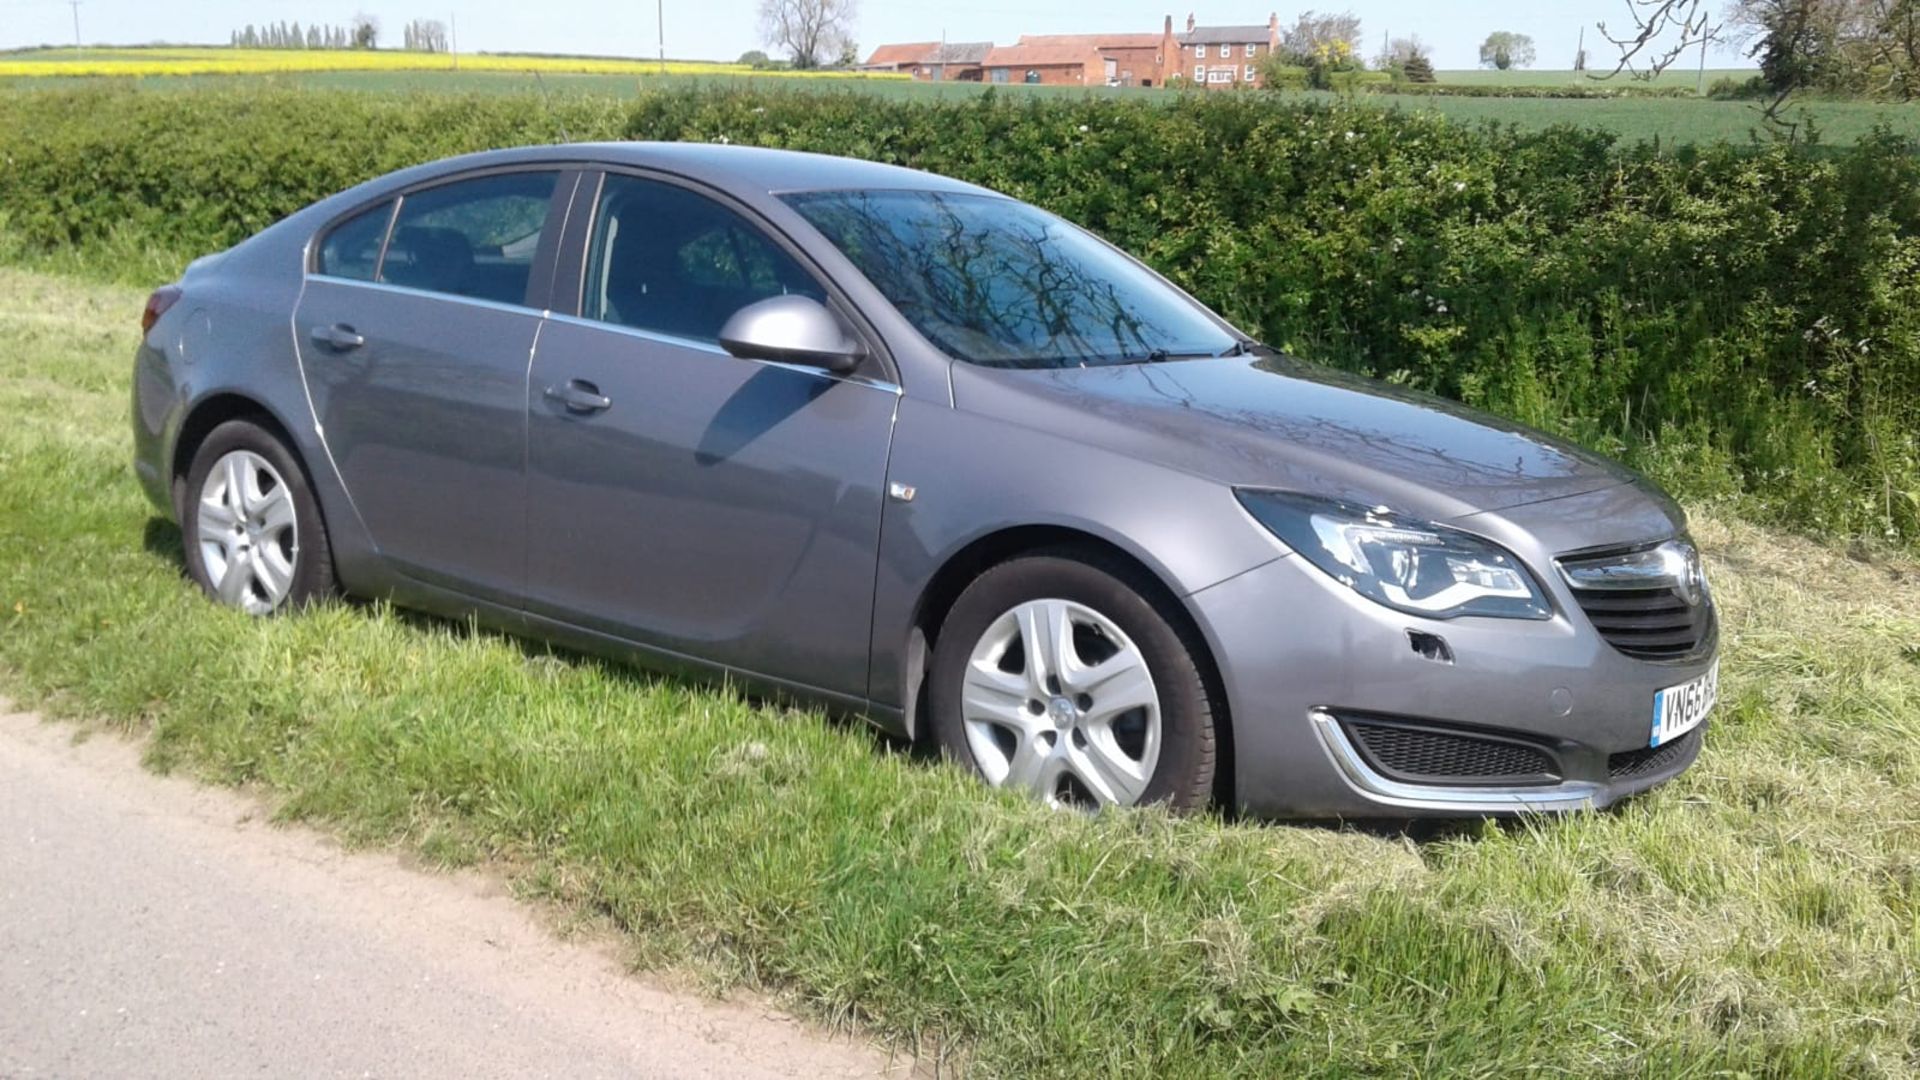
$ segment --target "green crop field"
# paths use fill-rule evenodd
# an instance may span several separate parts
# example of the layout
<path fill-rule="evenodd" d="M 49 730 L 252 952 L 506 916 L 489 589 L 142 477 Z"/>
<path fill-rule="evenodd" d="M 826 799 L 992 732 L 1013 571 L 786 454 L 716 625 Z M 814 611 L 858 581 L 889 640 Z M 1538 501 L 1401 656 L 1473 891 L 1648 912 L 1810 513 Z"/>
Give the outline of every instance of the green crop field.
<path fill-rule="evenodd" d="M 192 75 L 160 74 L 126 77 L 0 74 L 0 90 L 63 87 L 121 81 L 152 90 L 175 92 L 257 85 L 360 91 L 377 94 L 452 93 L 583 95 L 630 98 L 646 92 L 700 87 L 769 88 L 786 93 L 859 92 L 897 101 L 969 99 L 989 90 L 979 83 L 928 83 L 894 79 L 796 79 L 726 70 L 722 73 L 650 73 L 636 60 L 635 71 L 601 73 L 457 70 L 324 70 L 262 74 Z M 1466 123 L 1511 124 L 1528 131 L 1566 124 L 1610 131 L 1627 140 L 1680 144 L 1728 140 L 1742 142 L 1763 134 L 1765 126 L 1757 108 L 1749 102 L 1680 98 L 1635 98 L 1576 99 L 1425 96 L 1367 92 L 1358 99 L 1374 107 L 1433 112 Z M 1828 144 L 1852 143 L 1880 126 L 1905 135 L 1920 135 L 1920 104 L 1812 100 L 1792 112 L 1794 119 L 1808 120 Z M 1629 95 L 1646 84 L 1624 77 L 1600 82 L 1574 71 L 1440 71 L 1442 85 L 1538 87 L 1557 86 L 1616 89 Z M 1160 89 L 1013 85 L 993 86 L 992 92 L 1020 100 L 1111 96 L 1167 104 L 1180 95 Z M 142 50 L 47 50 L 0 54 L 0 66 L 8 62 L 49 64 L 77 60 L 119 60 Z M 1651 84 L 1661 88 L 1692 88 L 1698 72 L 1669 70 Z M 1747 78 L 1751 70 L 1709 69 L 1706 84 L 1720 77 Z M 1328 99 L 1331 94 L 1302 92 L 1271 95 L 1275 100 Z"/>

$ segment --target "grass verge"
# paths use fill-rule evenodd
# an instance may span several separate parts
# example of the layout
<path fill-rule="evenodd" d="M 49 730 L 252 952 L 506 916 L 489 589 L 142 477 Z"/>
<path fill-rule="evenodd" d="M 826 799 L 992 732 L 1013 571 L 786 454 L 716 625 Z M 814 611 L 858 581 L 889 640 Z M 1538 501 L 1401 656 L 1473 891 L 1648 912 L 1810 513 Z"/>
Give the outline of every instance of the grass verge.
<path fill-rule="evenodd" d="M 1699 766 L 1676 783 L 1615 812 L 1422 836 L 1172 819 L 1156 812 L 1058 816 L 893 753 L 860 730 L 449 624 L 348 605 L 261 623 L 210 606 L 179 576 L 177 532 L 152 517 L 129 476 L 126 385 L 140 293 L 0 269 L 0 690 L 56 715 L 102 717 L 150 738 L 153 764 L 275 794 L 285 816 L 328 825 L 355 842 L 406 846 L 446 863 L 498 862 L 526 892 L 616 925 L 646 961 L 769 988 L 810 1013 L 953 1053 L 977 1075 L 1117 1076 L 1430 1074 L 1911 1075 L 1920 1063 L 1920 563 L 1836 551 L 1748 524 L 1698 522 L 1727 619 L 1724 703 Z"/>

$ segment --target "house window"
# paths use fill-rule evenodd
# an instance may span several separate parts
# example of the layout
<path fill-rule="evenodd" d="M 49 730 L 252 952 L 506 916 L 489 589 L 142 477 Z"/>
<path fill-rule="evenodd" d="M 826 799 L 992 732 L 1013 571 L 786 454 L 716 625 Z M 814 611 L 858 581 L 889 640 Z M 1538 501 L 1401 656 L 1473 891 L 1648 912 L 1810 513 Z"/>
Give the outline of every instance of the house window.
<path fill-rule="evenodd" d="M 1203 44 L 1196 44 L 1194 47 L 1194 55 L 1196 59 L 1204 59 L 1206 55 L 1206 46 Z"/>
<path fill-rule="evenodd" d="M 1206 79 L 1206 68 L 1202 65 L 1196 65 L 1194 69 L 1193 78 L 1196 83 L 1203 83 Z"/>
<path fill-rule="evenodd" d="M 1255 80 L 1255 65 L 1248 64 L 1244 66 L 1243 80 L 1251 82 Z"/>
<path fill-rule="evenodd" d="M 1254 43 L 1247 43 L 1245 46 L 1245 57 L 1252 58 L 1256 56 L 1257 45 Z"/>
<path fill-rule="evenodd" d="M 994 68 L 991 72 L 991 82 L 1006 84 L 1009 80 L 1008 68 Z"/>
<path fill-rule="evenodd" d="M 1221 59 L 1231 58 L 1231 45 L 1226 43 L 1222 43 L 1219 48 L 1219 55 Z"/>

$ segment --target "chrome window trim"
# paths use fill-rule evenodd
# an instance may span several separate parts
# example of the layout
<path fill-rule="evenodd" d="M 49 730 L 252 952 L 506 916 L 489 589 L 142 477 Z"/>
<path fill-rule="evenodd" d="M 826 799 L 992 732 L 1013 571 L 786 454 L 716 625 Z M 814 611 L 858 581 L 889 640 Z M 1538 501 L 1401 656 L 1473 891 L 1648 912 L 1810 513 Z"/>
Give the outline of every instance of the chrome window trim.
<path fill-rule="evenodd" d="M 1400 809 L 1436 811 L 1466 815 L 1496 813 L 1552 813 L 1594 808 L 1606 804 L 1607 787 L 1588 781 L 1573 780 L 1545 786 L 1496 786 L 1456 787 L 1408 783 L 1389 779 L 1368 765 L 1331 712 L 1317 707 L 1308 714 L 1326 752 L 1352 790 L 1372 802 Z"/>
<path fill-rule="evenodd" d="M 305 276 L 310 280 L 393 293 L 401 295 L 461 304 L 540 317 L 544 317 L 547 312 L 521 304 L 515 304 L 383 282 L 361 280 L 311 272 Z"/>
<path fill-rule="evenodd" d="M 550 321 L 634 338 L 645 342 L 688 349 L 737 361 L 778 368 L 837 382 L 866 387 L 900 395 L 904 392 L 897 383 L 858 375 L 841 375 L 819 368 L 778 361 L 735 357 L 718 344 L 600 320 L 548 311 L 543 316 Z"/>

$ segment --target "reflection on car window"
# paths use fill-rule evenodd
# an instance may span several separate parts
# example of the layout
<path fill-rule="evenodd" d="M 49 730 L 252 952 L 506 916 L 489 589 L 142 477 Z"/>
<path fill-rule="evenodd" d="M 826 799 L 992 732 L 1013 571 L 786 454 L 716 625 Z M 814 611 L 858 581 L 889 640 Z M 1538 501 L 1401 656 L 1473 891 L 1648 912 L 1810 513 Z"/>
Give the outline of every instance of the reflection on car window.
<path fill-rule="evenodd" d="M 752 224 L 719 203 L 682 187 L 628 176 L 607 176 L 596 214 L 582 314 L 588 318 L 699 341 L 716 342 L 720 328 L 737 310 L 759 300 L 790 293 L 825 299 L 812 277 Z"/>
<path fill-rule="evenodd" d="M 1059 367 L 1132 362 L 1176 356 L 1221 354 L 1234 348 L 1238 340 L 1185 297 L 1130 260 L 1078 228 L 1026 204 L 994 195 L 904 190 L 805 192 L 784 199 L 840 249 L 927 339 L 957 359 L 998 367 Z"/>
<path fill-rule="evenodd" d="M 535 253 L 557 179 L 555 172 L 518 172 L 460 181 L 404 196 L 378 279 L 398 285 L 511 304 L 524 304 Z"/>
<path fill-rule="evenodd" d="M 378 258 L 392 212 L 392 202 L 388 201 L 355 216 L 333 228 L 322 244 L 317 260 L 316 272 L 353 280 L 370 281 L 374 279 Z"/>

